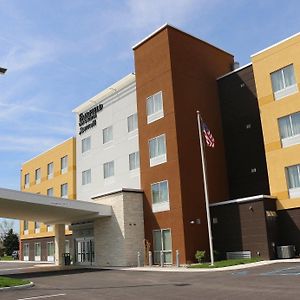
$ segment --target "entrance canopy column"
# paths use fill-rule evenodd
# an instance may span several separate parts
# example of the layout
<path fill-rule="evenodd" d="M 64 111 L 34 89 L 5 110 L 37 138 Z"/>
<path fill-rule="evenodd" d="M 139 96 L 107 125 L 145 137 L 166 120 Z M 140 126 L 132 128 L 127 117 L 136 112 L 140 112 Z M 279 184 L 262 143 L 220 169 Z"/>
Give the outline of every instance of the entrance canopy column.
<path fill-rule="evenodd" d="M 63 265 L 63 254 L 65 251 L 65 224 L 56 224 L 55 227 L 55 264 L 60 266 Z"/>

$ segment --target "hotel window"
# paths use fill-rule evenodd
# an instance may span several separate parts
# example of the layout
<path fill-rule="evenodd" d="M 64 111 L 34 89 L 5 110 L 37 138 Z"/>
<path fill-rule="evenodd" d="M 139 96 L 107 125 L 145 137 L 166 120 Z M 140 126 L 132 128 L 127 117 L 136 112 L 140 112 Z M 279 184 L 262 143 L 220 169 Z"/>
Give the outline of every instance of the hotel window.
<path fill-rule="evenodd" d="M 47 261 L 52 262 L 54 261 L 54 243 L 52 242 L 47 242 Z"/>
<path fill-rule="evenodd" d="M 112 126 L 110 126 L 108 127 L 103 129 L 103 144 L 105 144 L 113 140 L 113 130 Z"/>
<path fill-rule="evenodd" d="M 61 187 L 61 197 L 64 198 L 68 198 L 68 184 L 66 183 L 64 184 L 62 184 Z"/>
<path fill-rule="evenodd" d="M 164 134 L 149 140 L 149 145 L 150 163 L 150 167 L 163 163 L 167 161 L 166 152 L 166 143 L 165 134 Z"/>
<path fill-rule="evenodd" d="M 139 152 L 135 152 L 130 154 L 129 155 L 129 170 L 131 170 L 138 169 L 140 166 Z"/>
<path fill-rule="evenodd" d="M 54 166 L 53 162 L 52 162 L 48 164 L 47 167 L 47 178 L 49 179 L 53 178 L 54 170 Z"/>
<path fill-rule="evenodd" d="M 41 169 L 39 168 L 35 170 L 35 183 L 38 184 L 41 182 Z"/>
<path fill-rule="evenodd" d="M 65 253 L 70 253 L 70 241 L 69 240 L 65 240 Z"/>
<path fill-rule="evenodd" d="M 82 141 L 82 153 L 84 153 L 90 150 L 91 148 L 91 137 L 86 137 L 88 138 L 84 138 Z"/>
<path fill-rule="evenodd" d="M 284 147 L 286 147 L 300 143 L 300 112 L 298 112 L 281 118 L 277 121 L 279 121 L 279 124 L 280 134 L 283 148 Z"/>
<path fill-rule="evenodd" d="M 133 131 L 137 129 L 138 128 L 137 113 L 136 113 L 132 115 L 127 118 L 128 133 Z"/>
<path fill-rule="evenodd" d="M 53 226 L 51 225 L 46 225 L 47 227 L 47 232 L 52 232 L 53 230 Z"/>
<path fill-rule="evenodd" d="M 114 176 L 114 161 L 109 161 L 111 162 L 104 163 L 103 168 L 104 175 L 104 179 Z"/>
<path fill-rule="evenodd" d="M 28 243 L 24 243 L 23 246 L 23 260 L 25 261 L 29 261 L 29 245 Z"/>
<path fill-rule="evenodd" d="M 299 198 L 300 196 L 300 164 L 292 166 L 286 168 L 287 172 L 288 183 L 289 193 L 290 198 Z"/>
<path fill-rule="evenodd" d="M 41 259 L 41 243 L 37 242 L 39 243 L 35 243 L 34 246 L 34 260 L 36 261 L 40 261 Z"/>
<path fill-rule="evenodd" d="M 293 94 L 298 91 L 298 88 L 296 83 L 293 64 L 292 64 L 272 73 L 271 74 L 272 87 L 274 95 L 275 100 L 278 100 L 289 95 Z"/>
<path fill-rule="evenodd" d="M 53 188 L 49 188 L 48 190 L 47 188 L 47 196 L 54 196 L 54 189 Z"/>
<path fill-rule="evenodd" d="M 24 235 L 27 235 L 28 234 L 29 224 L 27 220 L 24 220 L 24 224 L 23 222 L 24 228 Z"/>
<path fill-rule="evenodd" d="M 82 185 L 86 185 L 91 183 L 91 169 L 89 169 L 82 172 Z"/>
<path fill-rule="evenodd" d="M 158 212 L 170 210 L 169 199 L 169 194 L 168 181 L 166 180 L 151 185 L 152 205 L 152 211 L 154 212 Z"/>
<path fill-rule="evenodd" d="M 161 91 L 147 98 L 147 122 L 148 124 L 153 122 L 163 117 L 164 117 L 163 106 L 163 100 L 162 93 Z"/>
<path fill-rule="evenodd" d="M 68 168 L 68 156 L 65 156 L 61 158 L 61 174 L 63 174 L 67 172 Z"/>
<path fill-rule="evenodd" d="M 24 180 L 24 186 L 25 188 L 29 188 L 30 183 L 29 180 L 30 180 L 29 173 L 27 173 L 26 175 L 25 173 Z"/>
<path fill-rule="evenodd" d="M 160 252 L 163 251 L 164 261 L 164 263 L 169 264 L 173 263 L 172 262 L 172 245 L 171 230 L 169 229 L 163 229 L 159 230 L 154 230 L 153 233 L 154 261 L 155 265 L 160 263 Z"/>
<path fill-rule="evenodd" d="M 34 222 L 35 233 L 40 233 L 40 222 Z"/>

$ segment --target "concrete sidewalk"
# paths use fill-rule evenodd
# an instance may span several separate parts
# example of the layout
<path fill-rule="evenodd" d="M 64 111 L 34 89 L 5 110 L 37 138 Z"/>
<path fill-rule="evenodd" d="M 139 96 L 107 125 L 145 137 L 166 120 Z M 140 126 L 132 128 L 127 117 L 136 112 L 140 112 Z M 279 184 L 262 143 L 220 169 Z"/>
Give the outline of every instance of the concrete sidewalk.
<path fill-rule="evenodd" d="M 262 261 L 251 263 L 232 266 L 225 267 L 221 268 L 209 268 L 205 269 L 201 268 L 189 268 L 186 266 L 179 267 L 171 266 L 167 266 L 163 267 L 157 266 L 147 267 L 149 266 L 139 267 L 100 267 L 98 268 L 104 269 L 128 271 L 154 272 L 186 272 L 190 273 L 197 272 L 214 272 L 227 271 L 244 269 L 274 264 L 279 263 L 300 263 L 300 258 L 295 258 L 297 259 L 284 259 L 276 260 Z"/>

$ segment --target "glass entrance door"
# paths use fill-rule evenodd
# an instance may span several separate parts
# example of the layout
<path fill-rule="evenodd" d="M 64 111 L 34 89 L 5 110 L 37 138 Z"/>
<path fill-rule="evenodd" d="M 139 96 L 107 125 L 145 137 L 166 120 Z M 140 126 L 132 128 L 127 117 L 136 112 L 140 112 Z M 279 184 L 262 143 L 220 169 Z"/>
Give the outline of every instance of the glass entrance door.
<path fill-rule="evenodd" d="M 80 239 L 76 239 L 76 262 L 80 264 L 92 264 L 94 261 L 94 239 L 92 238 L 84 238 Z"/>

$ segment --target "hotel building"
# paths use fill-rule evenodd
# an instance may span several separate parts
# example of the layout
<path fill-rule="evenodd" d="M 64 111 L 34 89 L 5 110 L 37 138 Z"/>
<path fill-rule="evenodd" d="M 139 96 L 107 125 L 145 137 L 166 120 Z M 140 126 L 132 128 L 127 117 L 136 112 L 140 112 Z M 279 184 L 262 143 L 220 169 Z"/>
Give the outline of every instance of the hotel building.
<path fill-rule="evenodd" d="M 296 245 L 296 253 L 300 252 L 300 192 L 299 125 L 299 94 L 300 62 L 297 54 L 300 49 L 300 34 L 294 36 L 252 56 L 252 63 L 237 69 L 231 54 L 170 25 L 165 25 L 133 47 L 136 73 L 130 74 L 74 109 L 76 116 L 76 152 L 74 143 L 73 155 L 50 151 L 38 157 L 43 157 L 43 162 L 31 160 L 22 167 L 22 190 L 44 194 L 52 186 L 43 169 L 52 161 L 58 160 L 57 167 L 63 155 L 71 155 L 73 164 L 69 196 L 79 200 L 59 205 L 70 205 L 69 215 L 51 220 L 60 227 L 69 221 L 73 234 L 70 250 L 76 264 L 94 264 L 102 266 L 115 266 L 136 265 L 138 251 L 147 260 L 147 251 L 152 250 L 154 263 L 159 264 L 162 250 L 164 263 L 174 264 L 178 252 L 181 264 L 194 262 L 196 250 L 208 250 L 208 235 L 204 193 L 201 156 L 196 111 L 200 111 L 202 118 L 213 134 L 215 141 L 214 149 L 205 147 L 211 218 L 214 247 L 222 257 L 238 255 L 260 256 L 265 259 L 275 258 L 277 245 Z M 45 207 L 59 206 L 50 197 L 40 198 L 36 197 L 35 201 L 40 205 L 45 201 Z M 57 261 L 64 250 L 59 243 L 60 235 L 57 229 Z M 62 196 L 59 192 L 64 180 L 57 179 L 56 196 Z M 30 225 L 26 242 L 34 230 L 34 225 Z M 17 198 L 21 201 L 23 195 L 12 195 Z M 21 223 L 21 232 L 27 231 Z M 75 185 L 76 176 L 76 192 L 71 190 Z M 65 174 L 57 173 L 59 179 Z M 35 181 L 41 176 L 41 183 Z M 22 234 L 23 250 L 25 241 Z M 25 170 L 28 163 L 31 167 Z"/>
<path fill-rule="evenodd" d="M 75 166 L 75 138 L 71 138 L 24 163 L 21 170 L 21 191 L 61 198 L 72 199 L 76 199 L 75 178 L 76 167 Z M 54 262 L 54 226 L 51 224 L 44 224 L 38 221 L 21 220 L 20 223 L 20 230 L 21 256 L 24 261 L 47 261 Z M 65 233 L 66 237 L 65 244 L 65 251 L 70 252 L 73 246 L 71 240 L 73 239 L 67 223 Z"/>

